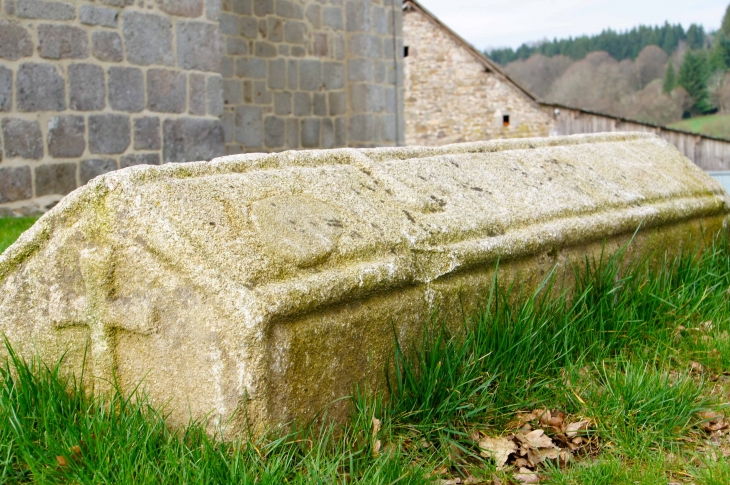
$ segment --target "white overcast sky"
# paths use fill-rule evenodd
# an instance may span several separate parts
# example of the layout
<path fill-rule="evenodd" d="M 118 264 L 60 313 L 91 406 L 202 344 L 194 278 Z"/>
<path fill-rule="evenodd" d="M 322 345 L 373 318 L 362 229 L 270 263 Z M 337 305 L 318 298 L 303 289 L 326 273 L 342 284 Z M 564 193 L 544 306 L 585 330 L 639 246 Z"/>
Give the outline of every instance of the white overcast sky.
<path fill-rule="evenodd" d="M 650 25 L 663 24 L 666 20 L 673 24 L 680 23 L 686 28 L 693 23 L 703 25 L 707 31 L 718 29 L 729 0 L 518 0 L 505 1 L 485 0 L 417 0 L 442 21 L 476 47 L 480 49 L 509 46 L 515 48 L 524 42 L 600 33 L 604 29 L 624 30 L 641 24 Z"/>

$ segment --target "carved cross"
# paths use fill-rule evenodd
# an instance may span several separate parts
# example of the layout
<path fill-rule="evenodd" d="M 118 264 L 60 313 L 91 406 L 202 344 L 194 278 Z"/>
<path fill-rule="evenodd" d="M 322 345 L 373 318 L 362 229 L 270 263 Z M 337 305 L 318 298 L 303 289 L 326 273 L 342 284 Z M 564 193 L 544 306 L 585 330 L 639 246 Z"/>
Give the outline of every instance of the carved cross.
<path fill-rule="evenodd" d="M 84 305 L 79 313 L 68 318 L 56 320 L 56 328 L 62 328 L 76 326 L 82 326 L 90 328 L 90 345 L 88 357 L 92 365 L 92 372 L 98 383 L 106 382 L 111 384 L 117 367 L 115 331 L 121 330 L 144 335 L 148 335 L 155 330 L 154 305 L 147 299 L 126 299 L 122 301 L 113 299 L 114 291 L 114 261 L 112 248 L 95 248 L 81 250 L 79 262 L 85 289 Z M 61 310 L 63 314 L 75 313 Z"/>

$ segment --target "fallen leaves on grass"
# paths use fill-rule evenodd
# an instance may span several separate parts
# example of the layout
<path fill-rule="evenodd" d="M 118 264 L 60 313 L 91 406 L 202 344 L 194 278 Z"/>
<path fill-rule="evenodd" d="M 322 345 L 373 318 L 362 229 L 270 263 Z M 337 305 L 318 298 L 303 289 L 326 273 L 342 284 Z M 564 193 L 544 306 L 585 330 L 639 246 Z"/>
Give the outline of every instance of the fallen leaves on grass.
<path fill-rule="evenodd" d="M 566 422 L 567 415 L 561 411 L 552 411 L 543 409 L 518 414 L 516 420 L 512 424 L 512 429 L 516 429 L 515 433 L 504 437 L 478 436 L 471 435 L 473 440 L 478 443 L 481 456 L 493 459 L 498 470 L 509 464 L 517 468 L 531 471 L 523 477 L 526 480 L 533 480 L 536 476 L 532 471 L 540 464 L 547 460 L 558 460 L 559 463 L 564 464 L 571 460 L 574 453 L 578 453 L 590 443 L 587 434 L 590 421 L 585 419 L 573 422 Z M 534 429 L 529 422 L 533 422 L 542 428 Z M 522 480 L 523 483 L 538 483 L 536 482 Z"/>
<path fill-rule="evenodd" d="M 513 437 L 506 438 L 504 437 L 494 438 L 486 436 L 477 443 L 481 451 L 480 454 L 484 457 L 491 457 L 494 461 L 498 469 L 502 468 L 506 463 L 510 456 L 517 451 L 518 448 L 514 441 Z"/>
<path fill-rule="evenodd" d="M 552 440 L 549 436 L 545 435 L 543 430 L 538 429 L 524 435 L 518 433 L 515 436 L 516 442 L 519 443 L 518 455 L 527 460 L 526 466 L 534 467 L 547 459 L 554 460 L 558 458 L 560 454 L 560 449 Z"/>

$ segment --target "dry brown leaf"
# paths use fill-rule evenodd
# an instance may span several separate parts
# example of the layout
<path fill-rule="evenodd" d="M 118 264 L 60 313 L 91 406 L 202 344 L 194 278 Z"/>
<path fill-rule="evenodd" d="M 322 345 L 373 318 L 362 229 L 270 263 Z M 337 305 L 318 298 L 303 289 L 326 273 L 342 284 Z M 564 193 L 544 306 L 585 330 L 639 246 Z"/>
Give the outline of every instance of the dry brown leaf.
<path fill-rule="evenodd" d="M 70 450 L 76 457 L 80 457 L 82 453 L 81 447 L 78 445 L 74 445 Z"/>
<path fill-rule="evenodd" d="M 699 327 L 703 331 L 707 332 L 711 332 L 714 328 L 713 322 L 710 320 L 711 321 L 706 321 L 701 323 Z"/>
<path fill-rule="evenodd" d="M 543 430 L 538 430 L 531 431 L 531 432 L 523 436 L 518 436 L 519 439 L 523 438 L 531 445 L 536 448 L 557 448 L 557 447 L 549 436 L 545 435 Z"/>
<path fill-rule="evenodd" d="M 68 465 L 65 457 L 64 457 L 60 455 L 55 457 L 60 467 L 65 467 Z"/>
<path fill-rule="evenodd" d="M 465 484 L 478 484 L 483 482 L 484 481 L 480 479 L 471 474 L 465 478 L 462 483 Z"/>
<path fill-rule="evenodd" d="M 381 421 L 373 416 L 372 421 L 372 436 L 374 439 L 381 429 Z"/>
<path fill-rule="evenodd" d="M 579 431 L 587 430 L 590 420 L 582 420 L 577 422 L 569 424 L 565 428 L 565 434 L 568 438 L 572 438 L 576 437 Z"/>
<path fill-rule="evenodd" d="M 528 413 L 518 413 L 516 418 L 523 423 L 527 423 L 527 422 L 536 420 L 539 416 L 543 414 L 545 410 L 539 410 L 535 409 Z"/>
<path fill-rule="evenodd" d="M 542 410 L 542 411 L 539 416 L 539 420 L 540 424 L 545 425 L 547 425 L 552 416 L 552 415 L 551 411 L 546 409 L 547 410 Z M 538 410 L 536 410 L 532 412 L 536 412 Z"/>
<path fill-rule="evenodd" d="M 724 416 L 720 414 L 713 411 L 705 411 L 697 413 L 703 421 L 700 425 L 704 430 L 709 432 L 713 432 L 728 428 L 729 424 L 724 420 Z"/>
<path fill-rule="evenodd" d="M 535 466 L 547 459 L 557 459 L 560 452 L 560 447 L 556 446 L 550 437 L 544 434 L 544 430 L 535 430 L 525 435 L 516 435 L 516 437 L 521 443 L 519 451 L 522 456 L 527 455 L 528 460 Z"/>
<path fill-rule="evenodd" d="M 484 457 L 491 457 L 495 462 L 495 464 L 498 469 L 504 466 L 510 455 L 516 451 L 517 447 L 512 440 L 503 437 L 493 438 L 488 436 L 481 439 L 478 444 L 481 451 L 480 454 Z"/>
<path fill-rule="evenodd" d="M 528 469 L 523 467 L 519 469 L 519 473 L 514 475 L 515 480 L 521 483 L 528 484 L 539 483 L 539 476 L 535 473 Z"/>
<path fill-rule="evenodd" d="M 372 455 L 373 457 L 377 457 L 379 454 L 381 446 L 381 442 L 380 440 L 376 440 L 373 445 L 372 451 Z"/>
<path fill-rule="evenodd" d="M 690 361 L 690 373 L 695 374 L 702 374 L 706 371 L 705 370 L 704 366 L 698 362 L 694 361 Z"/>
<path fill-rule="evenodd" d="M 567 464 L 572 458 L 572 454 L 568 451 L 560 451 L 558 457 L 559 461 L 563 464 Z"/>

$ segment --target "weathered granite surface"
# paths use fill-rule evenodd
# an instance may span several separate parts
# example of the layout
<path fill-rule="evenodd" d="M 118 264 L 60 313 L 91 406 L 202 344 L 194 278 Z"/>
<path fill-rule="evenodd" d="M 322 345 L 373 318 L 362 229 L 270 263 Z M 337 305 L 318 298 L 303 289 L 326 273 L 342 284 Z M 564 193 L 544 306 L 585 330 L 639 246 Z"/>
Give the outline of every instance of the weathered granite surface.
<path fill-rule="evenodd" d="M 634 251 L 675 252 L 682 246 L 729 228 L 730 199 L 720 186 L 668 144 L 652 134 L 615 134 L 484 142 L 435 148 L 350 149 L 238 155 L 203 163 L 132 167 L 103 175 L 69 195 L 0 256 L 0 329 L 24 356 L 35 354 L 52 363 L 65 352 L 68 369 L 78 371 L 88 342 L 87 374 L 109 380 L 115 372 L 123 387 L 142 383 L 154 402 L 168 405 L 172 425 L 207 416 L 224 423 L 245 403 L 254 429 L 298 417 L 307 419 L 338 398 L 348 394 L 356 382 L 382 385 L 385 362 L 392 355 L 393 329 L 407 346 L 435 311 L 454 322 L 477 307 L 492 282 L 498 258 L 503 279 L 535 287 L 554 266 L 565 268 L 606 247 L 610 252 L 633 237 Z M 231 430 L 243 429 L 243 412 L 233 417 Z M 344 411 L 342 400 L 332 409 L 335 416 Z"/>

